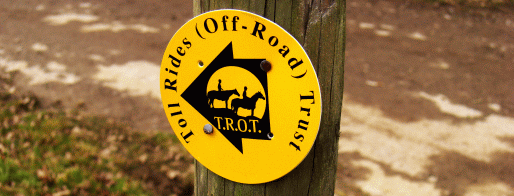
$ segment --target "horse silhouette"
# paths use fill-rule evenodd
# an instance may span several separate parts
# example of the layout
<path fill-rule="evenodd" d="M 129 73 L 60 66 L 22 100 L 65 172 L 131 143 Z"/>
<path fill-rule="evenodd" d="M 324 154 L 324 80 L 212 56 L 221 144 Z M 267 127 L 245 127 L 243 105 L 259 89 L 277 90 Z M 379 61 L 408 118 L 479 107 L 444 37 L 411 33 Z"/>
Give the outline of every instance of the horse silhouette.
<path fill-rule="evenodd" d="M 244 99 L 233 99 L 231 105 L 231 109 L 237 114 L 239 108 L 243 108 L 246 109 L 251 110 L 251 116 L 254 116 L 254 110 L 256 106 L 256 103 L 258 99 L 261 99 L 266 100 L 261 92 L 257 92 L 257 93 L 252 96 L 252 97 Z"/>
<path fill-rule="evenodd" d="M 228 100 L 230 97 L 230 96 L 234 95 L 234 94 L 238 96 L 240 95 L 235 88 L 234 90 L 218 91 L 214 91 L 216 90 L 210 91 L 209 91 L 207 95 L 208 99 L 208 103 L 210 107 L 214 108 L 214 103 L 213 103 L 215 99 L 222 100 L 220 101 L 225 101 L 226 107 L 228 110 Z"/>

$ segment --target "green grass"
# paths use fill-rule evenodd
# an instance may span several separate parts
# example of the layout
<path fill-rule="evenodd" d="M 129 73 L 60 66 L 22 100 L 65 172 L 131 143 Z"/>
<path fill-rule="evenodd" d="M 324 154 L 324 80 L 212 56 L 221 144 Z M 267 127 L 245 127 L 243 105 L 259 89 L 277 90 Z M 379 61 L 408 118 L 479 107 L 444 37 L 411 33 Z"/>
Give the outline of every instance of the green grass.
<path fill-rule="evenodd" d="M 193 161 L 182 148 L 175 134 L 158 132 L 146 133 L 131 131 L 125 127 L 102 117 L 83 117 L 54 109 L 39 109 L 37 98 L 30 96 L 17 97 L 8 93 L 0 85 L 0 195 L 51 195 L 56 193 L 74 195 L 190 195 L 192 190 L 192 173 L 185 172 L 177 178 L 169 179 L 166 174 L 169 170 L 186 171 Z M 182 159 L 175 159 L 179 154 Z"/>

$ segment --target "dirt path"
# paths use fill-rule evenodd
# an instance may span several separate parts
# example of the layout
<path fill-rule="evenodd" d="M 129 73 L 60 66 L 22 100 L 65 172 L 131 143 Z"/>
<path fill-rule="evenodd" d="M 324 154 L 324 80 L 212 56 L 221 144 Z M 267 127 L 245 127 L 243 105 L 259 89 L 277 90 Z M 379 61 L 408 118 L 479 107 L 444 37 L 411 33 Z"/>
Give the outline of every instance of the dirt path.
<path fill-rule="evenodd" d="M 348 1 L 347 6 L 347 42 L 343 112 L 341 127 L 339 185 L 346 192 L 376 195 L 514 195 L 514 117 L 514 92 L 511 88 L 514 84 L 514 36 L 514 16 L 511 8 L 507 11 L 458 8 L 423 3 L 388 1 Z"/>
<path fill-rule="evenodd" d="M 16 85 L 20 91 L 31 91 L 43 98 L 45 106 L 61 106 L 67 109 L 77 109 L 87 114 L 103 115 L 124 121 L 136 130 L 170 130 L 168 122 L 163 114 L 158 85 L 159 69 L 163 51 L 175 31 L 184 23 L 192 17 L 192 3 L 188 1 L 146 1 L 142 3 L 120 0 L 118 1 L 86 1 L 82 2 L 68 1 L 40 1 L 36 2 L 4 1 L 0 2 L 0 33 L 0 67 L 12 71 L 18 71 Z"/>
<path fill-rule="evenodd" d="M 338 182 L 338 193 L 380 195 L 514 195 L 514 79 L 514 9 L 485 10 L 458 8 L 425 3 L 388 0 L 349 0 L 347 4 L 347 43 L 345 75 L 345 96 L 342 114 Z M 42 99 L 45 106 L 63 107 L 68 110 L 76 109 L 86 114 L 105 115 L 125 122 L 136 130 L 152 130 L 171 131 L 162 109 L 158 84 L 158 71 L 164 49 L 175 31 L 192 16 L 192 1 L 148 1 L 137 3 L 128 0 L 76 2 L 66 0 L 36 2 L 0 1 L 0 67 L 6 71 L 17 71 L 15 79 L 17 90 L 33 92 Z"/>

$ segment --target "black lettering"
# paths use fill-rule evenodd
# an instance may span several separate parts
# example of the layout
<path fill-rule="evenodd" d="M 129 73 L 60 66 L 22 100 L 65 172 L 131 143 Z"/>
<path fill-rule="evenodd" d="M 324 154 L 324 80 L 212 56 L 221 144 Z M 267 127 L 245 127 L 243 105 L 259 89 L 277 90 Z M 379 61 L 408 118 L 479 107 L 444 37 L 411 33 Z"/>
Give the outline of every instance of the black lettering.
<path fill-rule="evenodd" d="M 173 107 L 179 107 L 179 106 L 178 102 L 177 104 L 168 104 L 168 108 Z"/>
<path fill-rule="evenodd" d="M 181 60 L 180 60 L 176 58 L 170 54 L 168 58 L 171 58 L 172 59 L 171 62 L 172 65 L 177 68 L 180 67 Z"/>
<path fill-rule="evenodd" d="M 303 60 L 298 61 L 296 58 L 291 58 L 288 62 L 289 65 L 292 70 L 296 69 L 295 68 L 303 63 Z"/>
<path fill-rule="evenodd" d="M 289 50 L 288 46 L 284 45 L 282 49 L 279 49 L 279 53 L 282 54 L 283 57 L 285 58 L 288 53 L 289 53 L 290 49 Z"/>
<path fill-rule="evenodd" d="M 178 122 L 178 125 L 183 128 L 184 128 L 188 125 L 187 124 L 186 120 L 182 119 L 181 118 Z"/>
<path fill-rule="evenodd" d="M 259 38 L 263 40 L 264 40 L 263 37 L 262 32 L 266 30 L 266 27 L 262 24 L 256 21 L 256 23 L 254 29 L 252 33 L 252 35 L 257 37 L 256 33 L 257 34 L 258 33 L 259 34 Z"/>
<path fill-rule="evenodd" d="M 307 112 L 307 116 L 310 116 L 310 108 L 305 108 L 301 107 L 301 113 L 303 111 Z"/>
<path fill-rule="evenodd" d="M 188 50 L 192 45 L 191 42 L 186 39 L 188 38 L 184 38 L 183 40 L 183 44 L 187 47 Z"/>
<path fill-rule="evenodd" d="M 226 23 L 228 18 L 230 18 L 226 15 L 225 14 L 222 18 L 222 20 L 224 31 L 227 31 L 227 27 Z"/>
<path fill-rule="evenodd" d="M 177 52 L 180 56 L 184 56 L 186 52 L 185 53 L 185 49 L 184 51 L 182 47 L 177 47 Z"/>
<path fill-rule="evenodd" d="M 291 75 L 292 77 L 297 79 L 301 78 L 306 75 L 307 71 L 306 69 L 303 74 L 297 75 L 298 76 Z"/>
<path fill-rule="evenodd" d="M 177 111 L 179 112 L 170 113 L 171 118 L 172 117 L 177 115 L 181 115 L 183 113 L 181 111 Z"/>
<path fill-rule="evenodd" d="M 304 136 L 298 132 L 297 131 L 294 135 L 294 138 L 297 139 L 301 142 L 303 142 L 304 138 Z"/>
<path fill-rule="evenodd" d="M 188 132 L 184 137 L 183 132 L 181 132 L 181 135 L 186 143 L 189 143 L 189 141 L 187 141 L 187 137 L 188 138 L 193 135 L 194 135 L 192 131 L 190 130 L 189 134 Z"/>
<path fill-rule="evenodd" d="M 310 104 L 314 104 L 315 102 L 314 97 L 314 93 L 313 91 L 309 91 L 313 94 L 311 95 L 300 95 L 300 101 L 302 101 L 304 99 L 312 99 L 312 103 Z"/>
<path fill-rule="evenodd" d="M 300 120 L 299 119 L 298 128 L 305 130 L 307 130 L 307 127 L 309 122 L 308 121 Z M 304 125 L 306 126 L 303 126 Z"/>
<path fill-rule="evenodd" d="M 207 18 L 204 22 L 204 26 L 207 32 L 212 33 L 216 32 L 218 28 L 218 25 L 216 21 L 212 18 Z M 213 26 L 214 24 L 214 31 L 210 31 L 212 30 L 210 29 L 208 23 L 206 22 L 210 20 L 211 21 L 212 21 Z"/>
<path fill-rule="evenodd" d="M 274 47 L 275 46 L 278 44 L 278 38 L 275 36 L 271 36 L 268 41 L 270 45 Z"/>
<path fill-rule="evenodd" d="M 187 125 L 187 123 L 185 119 L 179 119 L 178 124 L 180 127 L 185 128 Z M 180 110 L 177 112 L 170 113 L 171 118 L 172 117 L 178 115 L 182 115 L 182 113 Z M 179 107 L 179 104 L 177 103 L 175 104 L 168 104 L 168 108 L 173 107 Z"/>
<path fill-rule="evenodd" d="M 172 82 L 168 79 L 167 78 L 164 82 L 165 89 L 170 89 L 176 91 L 177 91 L 176 80 L 175 80 Z"/>
<path fill-rule="evenodd" d="M 200 38 L 205 39 L 200 33 L 198 29 L 197 24 L 195 24 L 195 27 L 196 31 Z"/>
<path fill-rule="evenodd" d="M 167 71 L 172 74 L 176 75 L 179 73 L 172 70 L 167 68 L 166 69 L 165 67 L 165 71 Z"/>
<path fill-rule="evenodd" d="M 232 21 L 233 25 L 233 31 L 237 31 L 236 28 L 236 23 L 239 19 L 239 17 L 238 16 L 234 16 Z"/>
<path fill-rule="evenodd" d="M 290 146 L 296 147 L 294 148 L 298 151 L 301 151 L 299 146 L 294 143 L 295 142 L 290 142 L 289 145 Z"/>

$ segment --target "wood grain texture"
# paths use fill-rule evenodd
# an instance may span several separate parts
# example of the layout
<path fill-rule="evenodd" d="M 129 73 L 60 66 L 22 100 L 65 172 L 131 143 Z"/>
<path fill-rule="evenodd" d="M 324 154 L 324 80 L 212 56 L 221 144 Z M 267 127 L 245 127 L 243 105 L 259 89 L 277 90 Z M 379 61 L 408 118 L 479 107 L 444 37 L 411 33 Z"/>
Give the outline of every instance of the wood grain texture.
<path fill-rule="evenodd" d="M 335 50 L 337 41 L 337 36 L 339 24 L 339 14 L 334 3 L 329 8 L 322 4 L 321 28 L 319 48 L 318 69 L 318 79 L 320 83 L 323 101 L 321 122 L 321 126 L 314 150 L 315 155 L 312 179 L 317 179 L 310 182 L 309 194 L 316 195 L 333 195 L 335 185 L 333 181 L 335 178 L 337 167 L 337 144 L 332 141 L 338 141 L 339 121 L 336 124 L 333 120 L 340 119 L 340 112 L 338 112 L 339 116 L 336 117 L 337 114 L 331 113 L 333 107 L 342 103 L 332 99 L 332 94 L 337 93 L 332 91 L 334 87 L 334 80 L 338 80 L 334 76 L 333 72 L 335 67 L 334 62 L 336 54 Z M 334 128 L 337 128 L 337 134 L 334 134 Z"/>
<path fill-rule="evenodd" d="M 196 171 L 195 178 L 195 196 L 214 195 L 236 196 L 241 195 L 315 195 L 334 195 L 336 173 L 337 169 L 337 157 L 343 89 L 345 38 L 345 16 L 346 0 L 194 0 L 193 14 L 197 15 L 211 10 L 229 8 L 242 9 L 265 17 L 277 23 L 294 36 L 304 48 L 309 56 L 317 73 L 322 95 L 322 116 L 319 134 L 313 147 L 302 163 L 296 168 L 285 176 L 274 181 L 262 184 L 252 185 L 237 183 L 223 178 L 210 171 L 195 160 Z"/>
<path fill-rule="evenodd" d="M 222 9 L 233 8 L 232 0 L 210 0 L 210 10 Z"/>
<path fill-rule="evenodd" d="M 275 5 L 277 0 L 265 0 L 265 13 L 264 17 L 269 19 L 273 21 L 274 21 L 275 15 L 276 6 Z M 247 11 L 252 11 L 250 10 L 249 10 Z"/>
<path fill-rule="evenodd" d="M 253 10 L 254 13 L 259 15 L 261 16 L 265 16 L 265 12 L 266 6 L 267 1 L 265 0 L 249 0 L 249 5 L 248 10 Z"/>
<path fill-rule="evenodd" d="M 232 2 L 233 4 L 232 8 L 242 10 L 249 10 L 250 2 L 250 0 L 235 0 Z"/>
<path fill-rule="evenodd" d="M 292 8 L 292 1 L 294 0 L 277 0 L 275 4 L 275 11 L 276 9 L 274 21 L 284 29 L 289 32 L 291 32 Z"/>
<path fill-rule="evenodd" d="M 221 177 L 218 175 L 207 169 L 206 169 L 208 172 L 208 194 L 211 195 L 224 195 L 225 193 L 225 180 Z M 203 166 L 202 166 L 202 167 L 206 168 Z"/>
<path fill-rule="evenodd" d="M 208 169 L 206 168 L 197 161 L 195 159 L 195 195 L 208 195 Z"/>

